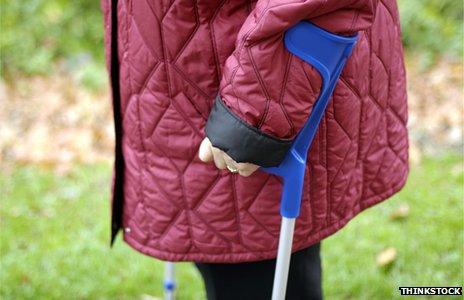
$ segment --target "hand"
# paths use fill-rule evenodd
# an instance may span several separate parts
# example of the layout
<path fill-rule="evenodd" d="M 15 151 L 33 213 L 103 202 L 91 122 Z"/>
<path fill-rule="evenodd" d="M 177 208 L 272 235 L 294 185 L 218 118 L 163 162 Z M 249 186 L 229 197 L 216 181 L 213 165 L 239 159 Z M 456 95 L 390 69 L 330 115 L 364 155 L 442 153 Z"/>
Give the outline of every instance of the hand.
<path fill-rule="evenodd" d="M 199 151 L 199 158 L 204 162 L 209 162 L 214 161 L 217 168 L 222 170 L 226 168 L 233 173 L 237 173 L 242 176 L 247 177 L 249 176 L 259 168 L 259 166 L 249 163 L 238 163 L 234 161 L 231 157 L 221 150 L 213 146 L 208 138 L 204 138 L 200 146 Z"/>

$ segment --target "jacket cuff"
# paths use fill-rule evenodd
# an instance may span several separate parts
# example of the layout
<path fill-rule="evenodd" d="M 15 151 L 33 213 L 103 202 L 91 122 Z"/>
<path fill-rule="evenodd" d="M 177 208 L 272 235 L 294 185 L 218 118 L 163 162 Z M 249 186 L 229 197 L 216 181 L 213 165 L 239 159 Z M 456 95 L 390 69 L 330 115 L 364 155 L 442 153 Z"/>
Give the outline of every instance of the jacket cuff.
<path fill-rule="evenodd" d="M 206 134 L 213 146 L 218 148 L 226 153 L 237 162 L 253 163 L 262 167 L 267 167 L 278 166 L 284 158 L 287 152 L 290 148 L 293 140 L 283 139 L 279 139 L 269 135 L 248 124 L 232 112 L 223 102 L 219 96 L 216 99 L 205 128 Z"/>

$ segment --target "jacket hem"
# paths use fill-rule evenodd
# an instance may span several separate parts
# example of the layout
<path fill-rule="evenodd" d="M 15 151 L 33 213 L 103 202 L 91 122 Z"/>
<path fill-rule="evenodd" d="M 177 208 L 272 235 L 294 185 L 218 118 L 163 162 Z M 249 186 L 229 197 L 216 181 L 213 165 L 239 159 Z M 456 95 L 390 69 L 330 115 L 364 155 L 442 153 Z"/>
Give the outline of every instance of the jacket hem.
<path fill-rule="evenodd" d="M 174 262 L 187 261 L 209 263 L 236 263 L 276 259 L 277 249 L 273 249 L 268 251 L 262 251 L 239 253 L 224 253 L 218 254 L 192 253 L 192 252 L 184 254 L 180 253 L 174 253 L 157 249 L 144 245 L 132 237 L 130 234 L 124 233 L 123 240 L 130 246 L 137 251 L 148 256 L 161 260 Z M 407 180 L 408 174 L 407 170 L 400 182 L 395 186 L 381 194 L 376 195 L 360 202 L 353 209 L 349 215 L 339 221 L 334 223 L 322 230 L 310 235 L 301 242 L 293 246 L 292 253 L 306 248 L 337 232 L 341 229 L 351 220 L 357 215 L 366 209 L 371 207 L 387 199 L 403 188 Z"/>

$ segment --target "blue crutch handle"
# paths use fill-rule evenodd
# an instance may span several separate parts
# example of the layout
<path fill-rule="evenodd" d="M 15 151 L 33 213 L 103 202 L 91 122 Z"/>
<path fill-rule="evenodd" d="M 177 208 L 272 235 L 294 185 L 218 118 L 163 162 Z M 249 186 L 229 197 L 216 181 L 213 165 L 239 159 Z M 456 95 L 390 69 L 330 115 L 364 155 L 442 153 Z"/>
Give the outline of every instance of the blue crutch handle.
<path fill-rule="evenodd" d="M 289 218 L 296 218 L 299 214 L 300 210 L 305 171 L 308 151 L 323 115 L 331 97 L 343 68 L 357 41 L 357 35 L 348 37 L 336 35 L 326 31 L 307 21 L 302 21 L 285 32 L 284 42 L 288 51 L 313 66 L 320 74 L 322 78 L 322 85 L 320 94 L 313 107 L 310 116 L 294 140 L 290 149 L 279 166 L 266 168 L 262 168 L 263 171 L 283 177 L 283 189 L 281 199 L 281 216 Z"/>

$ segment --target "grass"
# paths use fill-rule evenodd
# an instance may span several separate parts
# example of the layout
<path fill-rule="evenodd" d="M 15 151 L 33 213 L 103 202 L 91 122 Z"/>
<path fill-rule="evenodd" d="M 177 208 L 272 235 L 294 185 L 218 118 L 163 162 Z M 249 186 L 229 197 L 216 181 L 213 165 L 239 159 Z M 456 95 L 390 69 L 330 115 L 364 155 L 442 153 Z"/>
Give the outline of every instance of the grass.
<path fill-rule="evenodd" d="M 34 166 L 15 166 L 9 169 L 3 168 L 0 178 L 1 209 L 0 213 L 1 231 L 0 299 L 141 299 L 146 295 L 162 297 L 163 263 L 137 253 L 119 240 L 113 250 L 108 247 L 109 225 L 108 215 L 109 211 L 108 200 L 110 169 L 108 165 L 78 166 L 68 175 L 60 175 L 52 171 Z M 421 165 L 414 168 L 405 189 L 390 200 L 363 213 L 340 232 L 324 241 L 323 246 L 324 284 L 326 299 L 399 299 L 398 286 L 450 286 L 463 284 L 463 180 L 462 165 L 459 157 L 451 155 L 439 158 L 426 158 Z M 177 275 L 179 283 L 178 299 L 204 299 L 203 287 L 199 275 L 190 263 L 177 264 Z M 397 259 L 387 267 L 378 267 L 375 262 L 375 255 L 387 247 L 396 247 L 398 254 Z M 391 221 L 388 215 L 404 202 L 410 206 L 410 214 L 406 219 Z"/>

